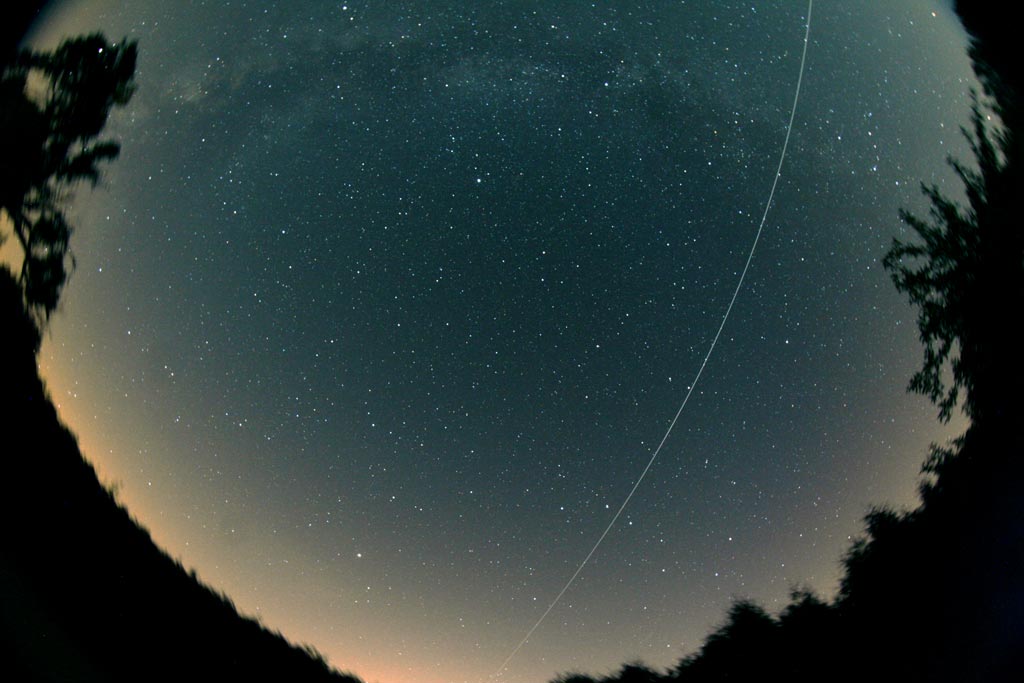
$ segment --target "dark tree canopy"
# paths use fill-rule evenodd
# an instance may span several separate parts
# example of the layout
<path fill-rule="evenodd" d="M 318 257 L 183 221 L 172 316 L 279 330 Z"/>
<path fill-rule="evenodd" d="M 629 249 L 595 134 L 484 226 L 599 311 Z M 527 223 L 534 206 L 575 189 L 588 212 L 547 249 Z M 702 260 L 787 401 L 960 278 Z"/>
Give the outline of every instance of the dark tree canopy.
<path fill-rule="evenodd" d="M 959 402 L 974 423 L 1005 418 L 1019 411 L 1022 369 L 1018 342 L 1010 325 L 1024 308 L 1024 241 L 1017 217 L 1015 201 L 1022 187 L 1015 138 L 1010 130 L 991 123 L 976 98 L 970 128 L 964 130 L 975 159 L 976 169 L 951 158 L 949 162 L 964 185 L 967 207 L 943 196 L 935 185 L 922 188 L 931 203 L 930 214 L 926 219 L 905 211 L 900 216 L 916 234 L 917 241 L 896 240 L 883 261 L 896 286 L 918 309 L 918 328 L 924 348 L 924 366 L 912 378 L 909 389 L 927 396 L 939 406 L 940 418 L 946 422 Z"/>
<path fill-rule="evenodd" d="M 967 206 L 961 206 L 932 187 L 923 188 L 932 205 L 928 219 L 904 212 L 901 218 L 916 232 L 919 242 L 895 241 L 884 261 L 898 289 L 917 307 L 920 336 L 925 348 L 923 368 L 912 378 L 910 389 L 927 396 L 939 406 L 940 418 L 947 421 L 958 402 L 975 425 L 982 422 L 1004 435 L 1023 408 L 1024 365 L 1019 342 L 1012 329 L 1024 306 L 1024 230 L 1020 228 L 1018 203 L 1024 182 L 1021 172 L 1021 71 L 1018 65 L 1014 26 L 1001 18 L 994 3 L 981 0 L 957 0 L 956 9 L 971 37 L 970 56 L 997 123 L 976 98 L 970 128 L 964 131 L 974 155 L 974 167 L 952 159 L 950 163 L 963 183 Z"/>
<path fill-rule="evenodd" d="M 26 306 L 41 328 L 57 306 L 63 287 L 75 263 L 68 243 L 73 229 L 65 214 L 65 205 L 73 186 L 84 180 L 95 186 L 100 176 L 100 165 L 117 157 L 120 144 L 108 139 L 99 139 L 112 107 L 125 105 L 133 95 L 137 47 L 135 41 L 110 44 L 99 34 L 66 40 L 52 52 L 21 51 L 5 66 L 0 77 L 0 218 L 3 231 L 0 240 L 13 235 L 21 251 L 22 260 L 17 277 Z"/>
<path fill-rule="evenodd" d="M 1024 92 L 1024 74 L 1019 57 L 1019 27 L 1016 22 L 1006 21 L 1003 5 L 996 0 L 954 0 L 955 9 L 964 27 L 971 37 L 969 51 L 975 70 L 986 92 L 994 101 L 995 110 L 1009 130 L 1021 130 L 1021 97 Z"/>
<path fill-rule="evenodd" d="M 944 447 L 933 445 L 922 470 L 928 477 L 920 486 L 921 505 L 907 512 L 876 506 L 865 518 L 865 533 L 853 541 L 842 560 L 839 592 L 830 602 L 798 589 L 776 618 L 746 599 L 734 602 L 723 625 L 709 635 L 700 650 L 682 659 L 676 669 L 653 679 L 657 683 L 691 683 L 764 680 L 860 682 L 870 680 L 985 682 L 1020 681 L 1024 663 L 1024 441 L 1018 422 L 1024 413 L 1024 354 L 1016 327 L 1024 306 L 1024 227 L 1020 221 L 1024 182 L 1021 175 L 1022 79 L 1015 39 L 1018 29 L 991 0 L 956 0 L 957 10 L 973 37 L 970 54 L 987 100 L 975 100 L 966 134 L 974 157 L 972 165 L 949 159 L 963 185 L 965 201 L 959 204 L 932 186 L 923 188 L 931 209 L 924 219 L 906 211 L 900 215 L 915 235 L 913 240 L 896 240 L 883 261 L 897 287 L 916 306 L 925 362 L 911 380 L 910 389 L 930 397 L 946 421 L 959 404 L 972 422 L 965 433 Z M 595 679 L 579 674 L 560 678 L 553 683 L 627 683 L 626 668 L 618 675 Z"/>

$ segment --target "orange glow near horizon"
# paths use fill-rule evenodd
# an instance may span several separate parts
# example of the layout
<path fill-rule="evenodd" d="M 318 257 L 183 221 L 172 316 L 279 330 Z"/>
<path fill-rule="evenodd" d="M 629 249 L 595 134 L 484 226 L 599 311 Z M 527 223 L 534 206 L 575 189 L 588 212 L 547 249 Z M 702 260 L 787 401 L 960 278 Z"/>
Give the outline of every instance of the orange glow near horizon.
<path fill-rule="evenodd" d="M 148 532 L 156 545 L 171 557 L 180 562 L 186 571 L 195 571 L 199 580 L 214 590 L 229 596 L 241 615 L 256 619 L 268 629 L 279 632 L 294 645 L 312 645 L 336 670 L 357 676 L 366 683 L 449 683 L 453 680 L 474 681 L 470 668 L 458 674 L 458 667 L 445 666 L 442 671 L 432 653 L 412 652 L 415 648 L 402 647 L 388 631 L 364 631 L 362 627 L 352 627 L 350 632 L 337 632 L 338 622 L 332 619 L 318 623 L 301 605 L 301 601 L 291 602 L 286 600 L 271 604 L 253 597 L 252 586 L 236 574 L 219 565 L 219 558 L 190 542 L 188 532 L 169 515 L 156 506 L 146 490 L 126 485 L 114 474 L 118 469 L 109 459 L 119 460 L 114 439 L 104 438 L 103 431 L 106 420 L 84 406 L 72 388 L 76 383 L 55 370 L 53 335 L 47 335 L 40 353 L 40 373 L 61 420 L 74 434 L 84 458 L 94 467 L 100 480 L 135 521 Z M 268 590 L 286 595 L 299 589 L 286 581 L 282 585 L 260 587 L 264 593 Z M 386 643 L 396 646 L 390 650 Z"/>

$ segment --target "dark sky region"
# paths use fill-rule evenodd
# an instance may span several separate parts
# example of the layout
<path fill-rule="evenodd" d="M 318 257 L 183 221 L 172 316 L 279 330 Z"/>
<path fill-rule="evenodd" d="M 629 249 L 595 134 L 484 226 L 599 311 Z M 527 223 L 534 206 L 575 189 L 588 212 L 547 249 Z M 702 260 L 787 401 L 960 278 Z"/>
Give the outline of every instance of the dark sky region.
<path fill-rule="evenodd" d="M 161 545 L 263 622 L 323 651 L 335 665 L 380 683 L 486 682 L 558 592 L 620 505 L 673 416 L 725 310 L 768 196 L 797 80 L 806 2 L 180 2 L 84 0 L 57 4 L 35 28 L 35 46 L 97 29 L 140 41 L 139 93 L 111 125 L 124 149 L 98 192 L 81 191 L 74 205 L 78 266 L 41 357 L 49 387 L 89 458 Z M 751 597 L 777 609 L 795 585 L 833 591 L 841 554 L 871 503 L 910 504 L 928 443 L 948 437 L 927 401 L 903 391 L 921 356 L 912 314 L 878 263 L 899 226 L 898 208 L 924 209 L 920 180 L 958 193 L 944 156 L 968 154 L 957 127 L 967 120 L 971 75 L 962 31 L 944 2 L 819 0 L 815 5 L 805 78 L 785 167 L 756 257 L 720 343 L 675 431 L 629 507 L 579 579 L 502 675 L 502 681 L 539 683 L 570 669 L 604 672 L 633 657 L 666 667 L 697 647 L 734 597 Z"/>

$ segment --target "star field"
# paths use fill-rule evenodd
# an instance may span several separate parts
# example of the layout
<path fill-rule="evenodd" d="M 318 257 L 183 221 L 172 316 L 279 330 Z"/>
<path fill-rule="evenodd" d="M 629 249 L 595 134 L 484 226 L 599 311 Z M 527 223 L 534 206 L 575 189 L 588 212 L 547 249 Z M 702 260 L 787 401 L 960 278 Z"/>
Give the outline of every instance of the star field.
<path fill-rule="evenodd" d="M 123 145 L 100 190 L 76 198 L 78 268 L 43 351 L 50 390 L 90 459 L 160 544 L 251 613 L 369 681 L 484 681 L 573 573 L 628 492 L 682 399 L 721 320 L 760 220 L 782 145 L 798 71 L 806 5 L 794 3 L 426 3 L 126 3 L 84 0 L 57 6 L 36 29 L 34 45 L 97 29 L 140 41 L 139 94 L 111 126 Z M 633 657 L 667 667 L 696 647 L 735 596 L 779 605 L 796 585 L 833 590 L 840 556 L 871 503 L 910 503 L 928 443 L 946 438 L 926 401 L 903 393 L 920 355 L 912 313 L 892 288 L 879 260 L 899 228 L 898 208 L 921 208 L 920 181 L 956 189 L 944 156 L 967 154 L 957 127 L 967 119 L 971 73 L 956 20 L 943 5 L 911 0 L 889 7 L 867 2 L 816 3 L 804 83 L 785 167 L 749 277 L 700 385 L 646 482 L 587 569 L 504 674 L 508 681 L 542 681 L 571 668 L 601 673 Z"/>

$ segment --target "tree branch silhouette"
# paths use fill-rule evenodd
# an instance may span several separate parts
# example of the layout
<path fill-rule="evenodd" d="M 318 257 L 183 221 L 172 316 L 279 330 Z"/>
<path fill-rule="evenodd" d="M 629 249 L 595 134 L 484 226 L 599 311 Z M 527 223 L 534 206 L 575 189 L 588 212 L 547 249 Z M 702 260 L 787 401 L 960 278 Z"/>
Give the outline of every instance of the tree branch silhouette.
<path fill-rule="evenodd" d="M 101 177 L 101 165 L 118 157 L 120 145 L 111 139 L 98 139 L 113 108 L 127 105 L 135 90 L 134 75 L 138 47 L 133 40 L 110 45 L 102 35 L 95 34 L 63 41 L 53 52 L 20 51 L 0 72 L 0 217 L 6 218 L 0 242 L 13 235 L 22 255 L 16 274 L 25 305 L 41 331 L 55 310 L 75 262 L 69 243 L 74 228 L 64 212 L 74 187 L 84 181 L 94 187 Z"/>
<path fill-rule="evenodd" d="M 926 219 L 904 210 L 900 217 L 916 234 L 916 241 L 895 239 L 883 262 L 895 285 L 918 310 L 917 324 L 924 349 L 924 366 L 910 380 L 909 390 L 925 395 L 938 406 L 940 419 L 947 422 L 958 403 L 975 425 L 1019 413 L 1021 368 L 1015 337 L 1006 330 L 1007 317 L 1019 312 L 1024 301 L 1024 239 L 1013 217 L 1014 201 L 1022 186 L 1012 150 L 1013 134 L 990 124 L 977 97 L 973 96 L 971 126 L 962 128 L 973 153 L 976 169 L 952 157 L 947 160 L 964 186 L 966 207 L 944 196 L 935 185 L 921 188 L 932 206 Z"/>

